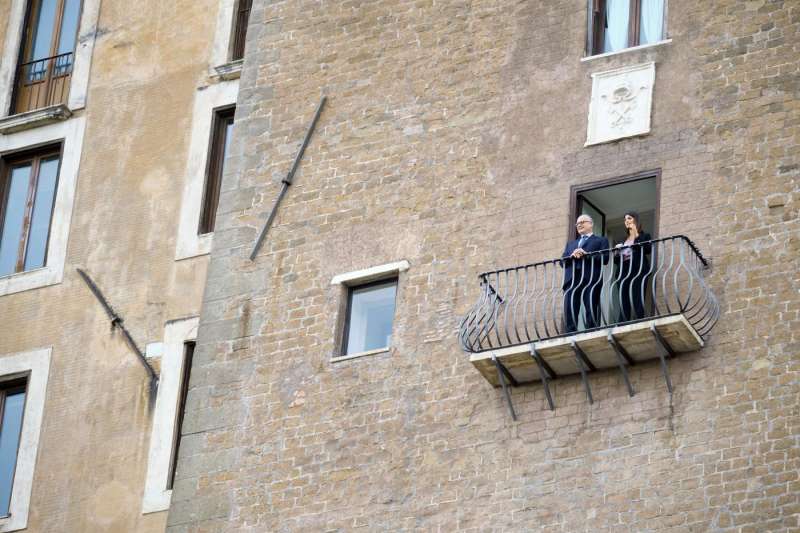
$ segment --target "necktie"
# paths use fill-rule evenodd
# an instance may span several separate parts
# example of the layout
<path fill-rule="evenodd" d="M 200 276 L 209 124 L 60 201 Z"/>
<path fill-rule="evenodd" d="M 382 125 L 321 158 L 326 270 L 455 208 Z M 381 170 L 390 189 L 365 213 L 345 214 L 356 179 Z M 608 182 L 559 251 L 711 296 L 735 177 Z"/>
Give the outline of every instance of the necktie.
<path fill-rule="evenodd" d="M 582 235 L 580 239 L 578 244 L 578 248 L 582 248 L 588 238 L 586 235 Z"/>

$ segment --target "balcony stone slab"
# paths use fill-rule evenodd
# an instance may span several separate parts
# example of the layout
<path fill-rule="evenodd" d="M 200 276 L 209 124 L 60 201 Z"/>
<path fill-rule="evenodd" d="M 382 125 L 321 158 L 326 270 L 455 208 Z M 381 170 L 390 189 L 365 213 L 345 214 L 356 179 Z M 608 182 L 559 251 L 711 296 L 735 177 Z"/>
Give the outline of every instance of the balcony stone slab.
<path fill-rule="evenodd" d="M 571 342 L 578 346 L 597 369 L 619 368 L 618 357 L 608 339 L 609 331 L 618 344 L 622 346 L 635 364 L 659 358 L 659 346 L 650 329 L 653 325 L 674 353 L 692 352 L 701 349 L 705 343 L 684 315 L 680 314 L 629 324 L 535 342 L 532 346 L 559 377 L 581 373 Z M 489 383 L 496 387 L 501 387 L 493 360 L 493 355 L 503 365 L 518 383 L 539 382 L 541 378 L 538 365 L 531 355 L 531 344 L 471 354 L 470 361 Z"/>
<path fill-rule="evenodd" d="M 0 119 L 0 134 L 5 135 L 69 119 L 73 114 L 65 104 L 58 104 L 60 105 L 51 106 L 21 113 Z"/>

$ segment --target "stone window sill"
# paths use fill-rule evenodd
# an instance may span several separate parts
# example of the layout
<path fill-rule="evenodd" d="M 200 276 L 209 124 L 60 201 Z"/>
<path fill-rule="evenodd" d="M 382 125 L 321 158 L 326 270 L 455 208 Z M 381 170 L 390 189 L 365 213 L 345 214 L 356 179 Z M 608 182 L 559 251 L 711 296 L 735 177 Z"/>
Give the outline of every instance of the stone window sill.
<path fill-rule="evenodd" d="M 352 354 L 340 356 L 332 356 L 329 362 L 334 363 L 358 358 L 386 353 L 390 352 L 390 347 L 381 348 Z"/>
<path fill-rule="evenodd" d="M 238 79 L 241 77 L 241 73 L 243 66 L 243 60 L 241 59 L 219 65 L 214 67 L 214 73 L 213 77 L 223 81 Z"/>
<path fill-rule="evenodd" d="M 0 119 L 0 134 L 8 134 L 34 128 L 52 123 L 69 119 L 72 115 L 70 109 L 64 104 L 57 105 L 25 112 L 10 116 Z"/>
<path fill-rule="evenodd" d="M 643 45 L 628 48 L 621 50 L 584 57 L 579 60 L 582 62 L 586 62 L 598 59 L 610 57 L 646 49 L 657 47 L 671 43 L 673 39 L 665 39 L 655 43 L 651 43 Z"/>

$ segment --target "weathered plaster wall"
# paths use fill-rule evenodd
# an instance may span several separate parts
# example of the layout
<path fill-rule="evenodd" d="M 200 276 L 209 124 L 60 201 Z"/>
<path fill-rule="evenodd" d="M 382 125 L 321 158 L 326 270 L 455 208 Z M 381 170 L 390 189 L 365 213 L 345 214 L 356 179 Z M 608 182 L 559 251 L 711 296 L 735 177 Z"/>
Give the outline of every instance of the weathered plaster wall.
<path fill-rule="evenodd" d="M 255 1 L 239 104 L 239 122 L 204 299 L 199 342 L 168 531 L 523 531 L 786 531 L 798 528 L 798 310 L 798 188 L 800 8 L 794 2 L 727 0 L 711 2 L 669 1 L 669 45 L 583 62 L 587 3 L 581 0 L 536 2 L 468 1 L 273 2 Z M 655 168 L 663 170 L 659 234 L 686 233 L 715 261 L 710 285 L 723 302 L 723 317 L 707 348 L 669 363 L 676 390 L 670 399 L 656 365 L 642 365 L 631 372 L 637 395 L 630 399 L 617 372 L 592 375 L 596 403 L 589 407 L 577 377 L 555 384 L 556 411 L 548 411 L 540 385 L 521 387 L 512 393 L 521 420 L 512 423 L 498 391 L 491 389 L 458 349 L 455 335 L 458 319 L 478 295 L 477 272 L 552 257 L 561 251 L 566 234 L 570 186 Z M 331 365 L 341 293 L 328 283 L 335 274 L 404 259 L 412 266 L 400 279 L 391 353 Z M 584 149 L 591 72 L 651 60 L 657 64 L 651 135 Z M 302 166 L 255 265 L 246 258 L 322 92 L 331 97 Z"/>
<path fill-rule="evenodd" d="M 74 267 L 81 266 L 93 276 L 140 346 L 162 339 L 166 320 L 199 314 L 208 257 L 175 262 L 175 243 L 195 92 L 210 83 L 207 77 L 218 3 L 212 0 L 164 2 L 152 0 L 130 2 L 103 0 L 84 117 L 87 122 L 68 247 L 65 278 L 61 284 L 2 297 L 0 301 L 0 355 L 52 345 L 52 363 L 32 495 L 29 531 L 112 532 L 162 532 L 166 518 L 165 512 L 142 516 L 141 509 L 152 417 L 146 372 L 118 334 L 112 332 L 103 310 L 78 277 Z M 1 2 L 0 19 L 8 4 Z"/>

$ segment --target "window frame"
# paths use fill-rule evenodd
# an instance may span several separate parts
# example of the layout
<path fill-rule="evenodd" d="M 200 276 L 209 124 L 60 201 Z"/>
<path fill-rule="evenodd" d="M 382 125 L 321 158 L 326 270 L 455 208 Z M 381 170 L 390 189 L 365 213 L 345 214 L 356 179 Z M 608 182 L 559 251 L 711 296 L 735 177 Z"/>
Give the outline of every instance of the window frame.
<path fill-rule="evenodd" d="M 629 0 L 628 38 L 626 47 L 620 50 L 606 51 L 602 50 L 605 34 L 605 26 L 603 18 L 608 0 L 588 0 L 588 9 L 589 21 L 588 28 L 590 32 L 587 39 L 588 57 L 616 53 L 641 46 L 640 42 L 641 36 L 640 18 L 641 12 L 641 0 Z M 662 21 L 662 34 L 660 39 L 654 43 L 646 43 L 647 47 L 667 39 L 667 8 L 668 0 L 663 0 Z"/>
<path fill-rule="evenodd" d="M 182 367 L 182 372 L 176 418 L 174 435 L 167 481 L 166 490 L 172 490 L 174 485 L 178 457 L 181 441 L 181 428 L 183 423 L 186 405 L 189 389 L 189 383 L 194 353 L 196 346 L 196 340 L 186 340 L 183 344 L 184 349 Z"/>
<path fill-rule="evenodd" d="M 243 60 L 244 56 L 247 32 L 249 24 L 249 19 L 252 9 L 252 0 L 237 0 L 233 12 L 233 20 L 231 26 L 232 30 L 230 40 L 229 60 L 232 62 Z M 241 8 L 243 4 L 247 5 L 246 9 Z"/>
<path fill-rule="evenodd" d="M 18 246 L 18 254 L 14 272 L 0 276 L 5 277 L 21 274 L 48 267 L 48 252 L 59 185 L 63 158 L 63 143 L 57 143 L 42 147 L 29 149 L 0 156 L 0 240 L 2 236 L 4 220 L 8 205 L 8 198 L 11 172 L 27 162 L 31 162 L 31 168 L 26 199 L 25 213 L 23 217 L 23 225 Z M 50 212 L 47 237 L 44 247 L 44 257 L 42 266 L 26 270 L 24 267 L 30 242 L 30 232 L 36 193 L 38 191 L 41 161 L 52 158 L 58 155 L 58 165 L 54 190 L 54 196 Z"/>
<path fill-rule="evenodd" d="M 229 125 L 233 127 L 235 115 L 235 105 L 228 105 L 212 110 L 211 133 L 209 137 L 209 144 L 206 169 L 198 225 L 198 235 L 204 235 L 213 234 L 215 225 L 224 170 L 225 147 L 230 141 L 227 134 Z"/>
<path fill-rule="evenodd" d="M 579 205 L 578 196 L 586 192 L 611 186 L 620 185 L 648 179 L 654 179 L 656 188 L 654 223 L 654 227 L 649 232 L 654 240 L 658 238 L 660 219 L 662 168 L 657 168 L 614 177 L 583 184 L 572 185 L 570 188 L 569 216 L 567 226 L 567 240 L 570 241 L 576 239 L 578 234 L 575 227 L 575 221 L 577 218 Z"/>
<path fill-rule="evenodd" d="M 187 360 L 186 347 L 187 343 L 196 343 L 199 317 L 171 320 L 165 324 L 163 342 L 152 343 L 147 346 L 147 357 L 152 358 L 160 357 L 160 379 L 152 419 L 144 491 L 142 497 L 142 515 L 169 510 L 177 462 L 179 456 L 178 449 L 183 418 L 179 416 L 181 408 L 185 414 L 185 405 L 181 401 L 185 389 L 188 398 L 188 381 L 184 383 L 184 379 L 192 372 L 184 366 L 193 361 Z"/>
<path fill-rule="evenodd" d="M 8 515 L 0 517 L 0 531 L 19 531 L 27 528 L 31 494 L 41 431 L 52 350 L 53 349 L 49 347 L 22 352 L 0 355 L 0 387 L 7 387 L 25 381 L 25 396 L 20 434 L 13 478 L 9 511 Z"/>
<path fill-rule="evenodd" d="M 395 312 L 392 316 L 392 333 L 394 330 L 394 321 L 397 304 L 397 297 L 399 286 L 399 277 L 396 273 L 395 275 L 360 284 L 347 285 L 347 301 L 344 318 L 344 323 L 340 348 L 341 357 L 348 357 L 364 353 L 368 353 L 384 351 L 390 349 L 391 345 L 381 347 L 359 352 L 348 353 L 347 349 L 349 341 L 352 310 L 354 291 L 373 288 L 383 285 L 389 285 L 393 284 L 395 287 L 395 294 L 394 298 Z"/>
<path fill-rule="evenodd" d="M 23 404 L 17 445 L 17 449 L 14 455 L 14 467 L 11 477 L 11 487 L 10 496 L 13 496 L 14 484 L 19 457 L 19 453 L 22 437 L 22 431 L 25 421 L 25 410 L 28 399 L 28 374 L 21 377 L 13 377 L 4 381 L 0 381 L 0 434 L 3 430 L 2 421 L 5 415 L 6 399 L 10 394 L 21 391 L 25 393 L 25 398 Z M 9 509 L 7 514 L 0 514 L 0 519 L 10 518 L 11 500 L 9 498 Z"/>

